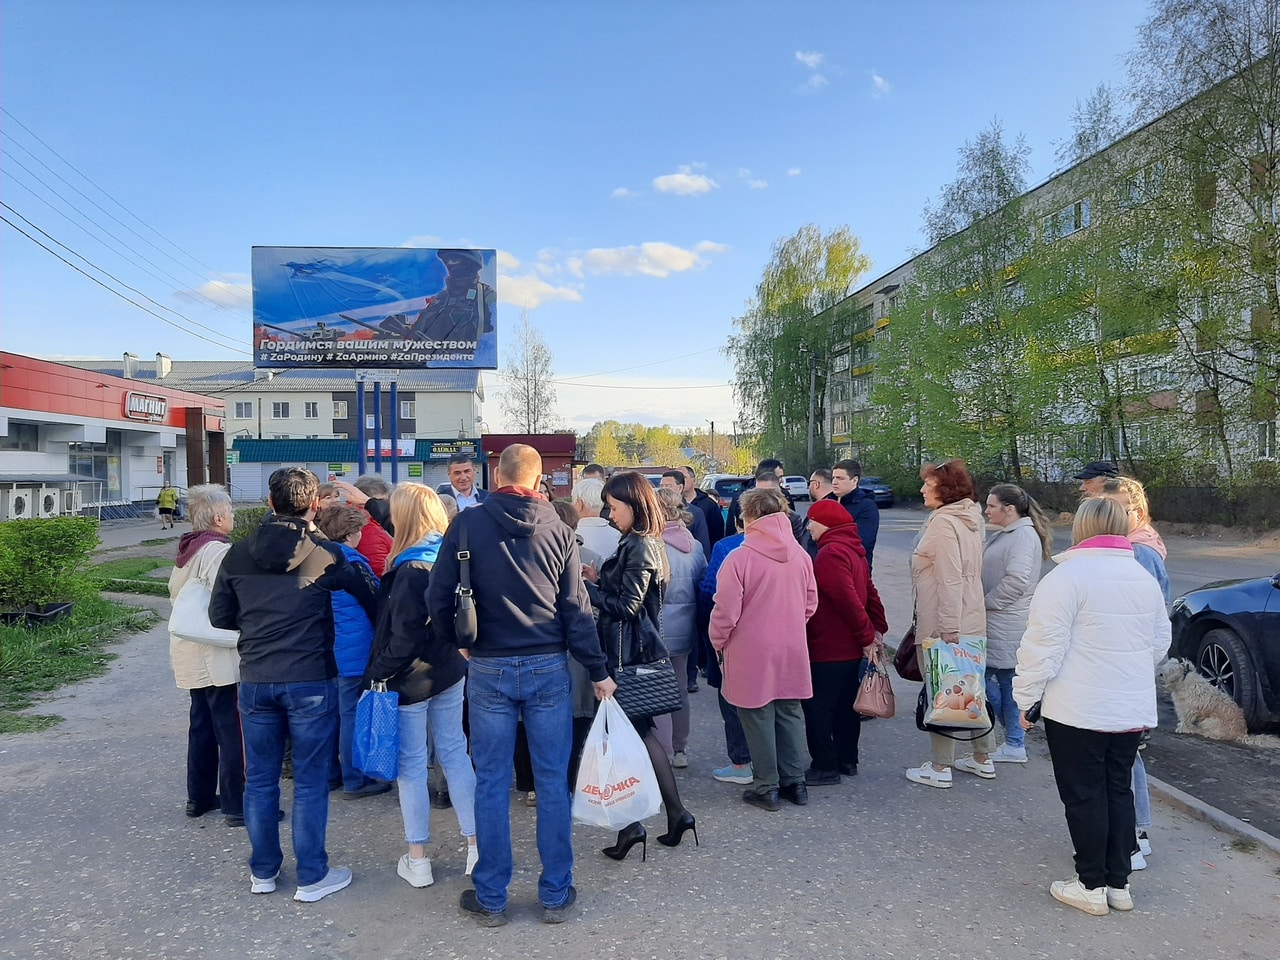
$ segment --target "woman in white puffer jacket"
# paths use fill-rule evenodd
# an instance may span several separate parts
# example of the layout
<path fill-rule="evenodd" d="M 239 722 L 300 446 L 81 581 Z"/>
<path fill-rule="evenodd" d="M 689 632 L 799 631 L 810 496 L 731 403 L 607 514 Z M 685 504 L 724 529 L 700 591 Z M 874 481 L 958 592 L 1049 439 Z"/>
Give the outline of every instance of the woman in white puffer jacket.
<path fill-rule="evenodd" d="M 1166 655 L 1172 634 L 1159 585 L 1137 561 L 1126 535 L 1130 524 L 1122 506 L 1104 497 L 1082 502 L 1073 524 L 1073 547 L 1054 557 L 1059 566 L 1042 579 L 1032 599 L 1027 630 L 1019 647 L 1013 693 L 1027 728 L 1026 711 L 1039 702 L 1058 787 L 1075 851 L 1076 879 L 1054 882 L 1049 890 L 1057 900 L 1094 915 L 1134 908 L 1128 885 L 1135 826 L 1131 773 L 1142 729 L 1157 726 L 1154 665 Z"/>

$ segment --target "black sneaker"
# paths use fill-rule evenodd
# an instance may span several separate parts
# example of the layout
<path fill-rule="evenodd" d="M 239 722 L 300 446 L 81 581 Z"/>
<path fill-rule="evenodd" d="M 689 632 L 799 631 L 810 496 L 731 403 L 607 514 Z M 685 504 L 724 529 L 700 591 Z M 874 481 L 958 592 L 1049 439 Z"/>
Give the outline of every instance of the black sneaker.
<path fill-rule="evenodd" d="M 804 783 L 809 786 L 814 786 L 837 785 L 841 783 L 841 774 L 835 771 L 823 770 L 812 768 L 805 771 L 805 776 Z"/>
<path fill-rule="evenodd" d="M 464 915 L 471 917 L 480 925 L 486 927 L 495 927 L 505 925 L 508 919 L 505 909 L 500 911 L 492 911 L 485 908 L 480 904 L 474 889 L 468 889 L 461 894 L 459 906 Z"/>
<path fill-rule="evenodd" d="M 430 807 L 434 809 L 448 809 L 452 807 L 451 800 L 447 789 L 443 789 L 439 790 L 429 789 L 429 799 Z"/>
<path fill-rule="evenodd" d="M 779 790 L 773 789 L 761 794 L 752 789 L 747 789 L 742 796 L 744 802 L 770 812 L 777 812 L 781 809 L 779 799 Z"/>
<path fill-rule="evenodd" d="M 216 796 L 212 801 L 205 803 L 198 803 L 194 801 L 187 801 L 185 808 L 185 815 L 189 818 L 198 818 L 202 816 L 206 813 L 220 808 L 220 801 Z"/>
<path fill-rule="evenodd" d="M 383 794 L 391 790 L 393 785 L 391 781 L 371 780 L 361 787 L 350 791 L 344 791 L 342 795 L 344 800 L 351 800 Z"/>
<path fill-rule="evenodd" d="M 856 763 L 841 763 L 839 769 L 839 773 L 843 776 L 856 776 L 858 773 L 858 767 Z"/>
<path fill-rule="evenodd" d="M 557 907 L 543 906 L 543 922 L 549 924 L 557 924 L 565 922 L 571 909 L 576 902 L 576 888 L 571 885 L 564 903 Z"/>
<path fill-rule="evenodd" d="M 778 796 L 782 799 L 787 800 L 793 804 L 799 806 L 807 805 L 809 800 L 806 786 L 804 781 L 779 787 Z"/>

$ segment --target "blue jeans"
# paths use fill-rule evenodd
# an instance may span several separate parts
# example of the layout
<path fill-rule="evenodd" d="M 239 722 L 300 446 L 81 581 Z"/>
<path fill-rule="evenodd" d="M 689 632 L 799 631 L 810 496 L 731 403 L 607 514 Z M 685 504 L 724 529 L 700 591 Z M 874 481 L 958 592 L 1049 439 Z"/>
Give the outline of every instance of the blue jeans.
<path fill-rule="evenodd" d="M 371 782 L 370 778 L 354 767 L 352 757 L 356 706 L 363 690 L 363 677 L 338 677 L 337 682 L 339 709 L 339 734 L 338 741 L 341 776 L 345 792 L 355 792 Z"/>
<path fill-rule="evenodd" d="M 1144 762 L 1140 752 L 1135 757 L 1131 779 L 1131 785 L 1135 800 L 1135 808 L 1136 826 L 1139 831 L 1144 831 L 1152 827 L 1152 816 L 1148 780 Z"/>
<path fill-rule="evenodd" d="M 278 818 L 282 762 L 286 735 L 291 739 L 294 780 L 292 831 L 298 886 L 317 883 L 329 872 L 325 842 L 329 805 L 328 777 L 332 751 L 338 728 L 338 699 L 335 679 L 289 683 L 239 683 L 239 702 L 246 761 L 244 817 L 252 849 L 250 865 L 254 877 L 271 878 L 279 872 L 283 858 L 280 845 Z"/>
<path fill-rule="evenodd" d="M 1025 733 L 1021 726 L 1019 709 L 1013 698 L 1012 688 L 1015 672 L 1015 668 L 995 668 L 987 667 L 985 675 L 986 695 L 997 717 L 1005 729 L 1005 741 L 1011 748 L 1025 748 Z"/>
<path fill-rule="evenodd" d="M 475 814 L 479 861 L 472 874 L 477 899 L 484 908 L 495 911 L 505 910 L 513 870 L 510 824 L 510 789 L 517 718 L 522 716 L 528 740 L 536 792 L 537 818 L 536 836 L 542 871 L 539 881 L 539 900 L 546 908 L 563 906 L 573 879 L 571 800 L 566 785 L 572 742 L 572 711 L 571 682 L 566 653 L 525 657 L 472 657 L 468 671 L 468 698 L 472 754 L 476 770 Z"/>
<path fill-rule="evenodd" d="M 462 726 L 465 679 L 424 701 L 399 708 L 399 760 L 398 791 L 407 844 L 427 844 L 430 839 L 430 808 L 428 784 L 428 725 L 431 730 L 437 759 L 443 768 L 454 810 L 463 836 L 470 837 L 476 834 L 474 807 L 476 777 L 467 750 L 467 741 Z"/>

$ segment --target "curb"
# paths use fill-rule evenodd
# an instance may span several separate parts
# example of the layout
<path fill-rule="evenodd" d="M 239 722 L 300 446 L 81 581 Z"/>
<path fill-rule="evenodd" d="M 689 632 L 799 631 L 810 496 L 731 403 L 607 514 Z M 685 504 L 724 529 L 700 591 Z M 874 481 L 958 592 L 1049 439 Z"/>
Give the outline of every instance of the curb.
<path fill-rule="evenodd" d="M 1280 856 L 1280 839 L 1224 812 L 1148 774 L 1148 782 L 1151 791 L 1167 803 L 1195 818 L 1206 822 L 1221 831 L 1232 834 L 1242 839 L 1254 842 Z"/>

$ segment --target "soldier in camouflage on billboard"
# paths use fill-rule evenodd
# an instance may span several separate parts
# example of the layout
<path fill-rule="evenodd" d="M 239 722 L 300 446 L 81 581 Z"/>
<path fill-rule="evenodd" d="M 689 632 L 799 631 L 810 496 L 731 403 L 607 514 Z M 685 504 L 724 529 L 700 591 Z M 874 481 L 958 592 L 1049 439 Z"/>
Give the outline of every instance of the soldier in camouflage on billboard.
<path fill-rule="evenodd" d="M 404 338 L 425 341 L 478 341 L 482 335 L 493 331 L 496 294 L 492 287 L 480 281 L 479 275 L 483 262 L 480 252 L 466 249 L 438 250 L 438 256 L 447 269 L 444 289 L 433 296 L 412 322 L 402 314 L 389 317 L 380 324 L 381 329 Z"/>

